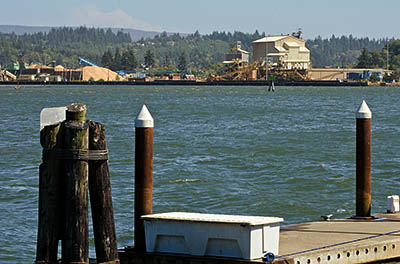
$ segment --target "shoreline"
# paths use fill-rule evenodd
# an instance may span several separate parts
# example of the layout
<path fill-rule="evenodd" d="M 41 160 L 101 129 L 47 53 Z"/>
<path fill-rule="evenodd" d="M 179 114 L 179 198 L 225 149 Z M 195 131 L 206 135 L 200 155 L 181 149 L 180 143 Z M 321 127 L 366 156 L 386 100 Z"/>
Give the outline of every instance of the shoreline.
<path fill-rule="evenodd" d="M 83 81 L 61 82 L 52 82 L 30 81 L 18 81 L 20 82 L 12 81 L 0 82 L 0 85 L 71 85 L 147 85 L 151 86 L 160 85 L 175 85 L 179 86 L 183 85 L 188 86 L 269 86 L 269 82 L 263 80 L 251 81 L 206 81 L 184 80 L 156 80 L 154 81 L 93 81 Z M 351 86 L 349 87 L 358 86 L 369 86 L 368 82 L 363 81 L 351 82 L 329 81 L 278 81 L 273 84 L 276 86 Z"/>

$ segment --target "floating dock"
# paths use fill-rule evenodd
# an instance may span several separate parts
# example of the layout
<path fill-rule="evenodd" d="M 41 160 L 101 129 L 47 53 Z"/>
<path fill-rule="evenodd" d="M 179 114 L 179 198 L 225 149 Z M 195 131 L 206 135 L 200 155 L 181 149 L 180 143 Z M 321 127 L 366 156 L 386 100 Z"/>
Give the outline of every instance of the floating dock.
<path fill-rule="evenodd" d="M 400 258 L 400 213 L 394 214 L 383 214 L 377 215 L 375 219 L 370 220 L 352 219 L 336 219 L 328 221 L 319 221 L 287 226 L 282 226 L 280 231 L 279 254 L 273 262 L 266 262 L 276 264 L 302 264 L 337 263 L 362 263 L 377 262 L 385 260 Z M 206 257 L 199 257 L 183 255 L 178 255 L 154 253 L 148 254 L 136 253 L 134 249 L 128 248 L 119 252 L 119 257 L 122 264 L 145 263 L 193 264 L 197 264 L 254 263 L 261 263 L 263 259 L 245 260 L 228 258 Z"/>
<path fill-rule="evenodd" d="M 346 219 L 307 223 L 284 227 L 281 228 L 280 237 L 280 252 L 275 263 L 281 263 L 308 264 L 313 263 L 362 263 L 378 261 L 400 257 L 400 214 L 382 214 L 371 220 Z"/>

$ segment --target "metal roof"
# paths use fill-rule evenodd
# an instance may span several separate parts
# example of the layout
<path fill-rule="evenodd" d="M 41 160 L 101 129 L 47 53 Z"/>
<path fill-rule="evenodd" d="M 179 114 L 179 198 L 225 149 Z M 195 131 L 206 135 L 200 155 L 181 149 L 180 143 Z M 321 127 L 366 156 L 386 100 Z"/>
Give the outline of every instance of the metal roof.
<path fill-rule="evenodd" d="M 264 37 L 260 39 L 254 41 L 251 43 L 258 43 L 273 42 L 281 40 L 286 38 L 299 40 L 300 41 L 305 42 L 305 40 L 297 38 L 293 36 L 289 35 L 280 35 L 278 36 L 272 36 Z"/>
<path fill-rule="evenodd" d="M 302 52 L 309 52 L 309 49 L 305 47 L 300 47 L 299 51 Z"/>
<path fill-rule="evenodd" d="M 268 57 L 277 56 L 283 56 L 287 54 L 288 53 L 284 53 L 278 52 L 280 53 L 268 53 L 267 55 Z"/>
<path fill-rule="evenodd" d="M 250 52 L 243 50 L 239 48 L 238 47 L 237 51 L 247 54 Z"/>
<path fill-rule="evenodd" d="M 292 41 L 286 41 L 283 43 L 289 47 L 299 47 L 301 46 L 297 43 Z"/>
<path fill-rule="evenodd" d="M 274 48 L 278 50 L 280 52 L 287 52 L 287 49 L 283 48 L 285 47 L 279 46 L 275 46 Z"/>
<path fill-rule="evenodd" d="M 280 36 L 274 36 L 264 37 L 260 39 L 253 41 L 253 43 L 257 43 L 270 42 L 274 42 L 285 38 L 289 36 L 287 35 L 284 35 Z"/>

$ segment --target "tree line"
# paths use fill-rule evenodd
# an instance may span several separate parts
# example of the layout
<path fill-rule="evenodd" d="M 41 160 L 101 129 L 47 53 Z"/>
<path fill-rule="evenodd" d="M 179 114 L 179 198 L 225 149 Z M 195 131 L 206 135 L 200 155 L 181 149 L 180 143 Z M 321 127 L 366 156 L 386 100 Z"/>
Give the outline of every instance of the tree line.
<path fill-rule="evenodd" d="M 387 68 L 391 70 L 400 71 L 400 40 L 392 40 L 379 50 L 373 50 L 371 51 L 365 48 L 362 49 L 361 54 L 358 59 L 357 65 L 356 66 L 360 68 Z"/>
<path fill-rule="evenodd" d="M 394 74 L 384 76 L 385 81 L 399 80 L 400 76 L 400 40 L 393 40 L 386 43 L 386 45 L 379 50 L 370 50 L 363 48 L 357 62 L 356 67 L 361 68 L 381 68 L 391 70 Z"/>
<path fill-rule="evenodd" d="M 225 59 L 225 55 L 230 49 L 235 41 L 241 41 L 243 49 L 249 51 L 251 58 L 252 50 L 252 41 L 264 37 L 266 32 L 245 33 L 236 31 L 232 33 L 215 31 L 209 34 L 201 35 L 197 30 L 195 33 L 186 35 L 161 33 L 153 38 L 142 39 L 138 41 L 133 41 L 128 33 L 120 32 L 114 33 L 110 30 L 82 27 L 76 28 L 63 27 L 54 29 L 47 33 L 38 33 L 21 35 L 0 33 L 0 64 L 6 66 L 16 61 L 37 62 L 44 64 L 48 64 L 53 61 L 68 67 L 79 67 L 78 57 L 82 57 L 99 65 L 115 70 L 132 70 L 142 68 L 187 70 L 189 69 L 202 71 L 207 70 L 221 70 L 221 62 Z M 313 67 L 322 67 L 326 66 L 337 67 L 347 67 L 367 65 L 382 65 L 382 49 L 394 39 L 380 39 L 356 38 L 351 35 L 338 37 L 333 35 L 329 38 L 318 37 L 306 41 L 306 45 L 310 50 Z M 395 44 L 390 51 L 391 60 L 394 66 L 398 59 L 395 54 Z M 377 57 L 379 61 L 371 62 L 365 62 L 367 57 Z M 361 65 L 358 61 L 361 56 Z"/>
<path fill-rule="evenodd" d="M 306 41 L 306 46 L 310 49 L 311 55 L 310 53 L 313 67 L 322 67 L 326 66 L 339 67 L 351 67 L 356 64 L 362 49 L 372 50 L 370 51 L 380 50 L 390 39 L 369 39 L 368 37 L 362 38 L 358 38 L 351 36 L 353 35 L 337 37 L 333 34 L 330 38 L 322 39 L 319 35 L 316 39 Z"/>
<path fill-rule="evenodd" d="M 235 41 L 241 41 L 242 45 L 242 49 L 249 51 L 251 61 L 252 51 L 252 41 L 264 37 L 265 33 L 256 32 L 252 34 L 239 32 L 215 32 L 205 35 L 201 35 L 197 32 L 186 36 L 182 36 L 178 34 L 168 34 L 165 32 L 150 39 L 142 39 L 134 44 L 137 57 L 143 61 L 143 65 L 152 67 L 163 68 L 182 68 L 181 60 L 186 60 L 184 64 L 189 68 L 198 69 L 205 69 L 225 60 L 225 55 L 230 49 Z M 390 39 L 380 39 L 358 38 L 351 36 L 353 35 L 337 37 L 333 35 L 329 38 L 324 39 L 319 36 L 312 40 L 306 40 L 306 45 L 310 50 L 312 63 L 313 67 L 353 67 L 358 63 L 358 59 L 363 49 L 374 51 L 379 50 L 387 44 Z M 150 52 L 153 56 L 152 64 L 147 63 L 145 58 Z"/>
<path fill-rule="evenodd" d="M 78 58 L 83 57 L 94 62 L 98 62 L 102 53 L 110 47 L 125 47 L 132 43 L 130 34 L 121 32 L 113 33 L 110 29 L 106 30 L 102 29 L 82 27 L 76 28 L 62 27 L 52 29 L 47 33 L 40 32 L 38 33 L 21 35 L 0 33 L 0 64 L 4 67 L 16 62 L 38 62 L 44 64 L 48 64 L 54 61 L 58 64 L 61 64 L 70 67 L 78 67 Z"/>

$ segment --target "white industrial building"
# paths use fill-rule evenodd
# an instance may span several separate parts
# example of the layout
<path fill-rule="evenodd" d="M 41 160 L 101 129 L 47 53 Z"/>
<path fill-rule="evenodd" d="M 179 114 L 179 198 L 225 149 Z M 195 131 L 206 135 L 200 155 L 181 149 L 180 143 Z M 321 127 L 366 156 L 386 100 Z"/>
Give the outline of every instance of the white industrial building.
<path fill-rule="evenodd" d="M 266 60 L 266 57 L 271 64 L 276 65 L 280 64 L 284 69 L 289 70 L 295 69 L 304 70 L 311 68 L 310 52 L 305 45 L 306 41 L 297 37 L 289 35 L 283 35 L 279 36 L 270 36 L 266 37 L 253 41 L 253 60 Z"/>

